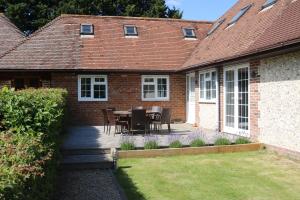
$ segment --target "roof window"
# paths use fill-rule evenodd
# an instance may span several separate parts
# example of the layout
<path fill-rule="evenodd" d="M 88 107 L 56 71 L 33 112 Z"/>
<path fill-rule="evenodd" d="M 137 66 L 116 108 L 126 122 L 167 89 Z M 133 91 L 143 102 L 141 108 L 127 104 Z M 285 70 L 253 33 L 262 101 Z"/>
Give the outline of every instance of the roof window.
<path fill-rule="evenodd" d="M 94 28 L 92 24 L 81 24 L 80 34 L 83 35 L 94 35 Z"/>
<path fill-rule="evenodd" d="M 262 10 L 269 7 L 273 5 L 278 1 L 276 0 L 267 0 L 262 6 Z"/>
<path fill-rule="evenodd" d="M 234 16 L 228 24 L 228 26 L 229 26 L 237 22 L 251 7 L 253 5 L 251 4 L 249 5 L 248 5 L 240 10 L 237 15 Z"/>
<path fill-rule="evenodd" d="M 125 25 L 124 28 L 124 32 L 125 36 L 138 36 L 137 27 L 132 25 Z"/>
<path fill-rule="evenodd" d="M 195 30 L 192 28 L 184 28 L 182 29 L 183 31 L 184 37 L 187 38 L 196 38 Z"/>
<path fill-rule="evenodd" d="M 207 36 L 211 35 L 215 30 L 219 28 L 219 26 L 220 26 L 224 23 L 225 19 L 222 19 L 220 20 L 214 24 L 210 31 L 207 33 Z"/>

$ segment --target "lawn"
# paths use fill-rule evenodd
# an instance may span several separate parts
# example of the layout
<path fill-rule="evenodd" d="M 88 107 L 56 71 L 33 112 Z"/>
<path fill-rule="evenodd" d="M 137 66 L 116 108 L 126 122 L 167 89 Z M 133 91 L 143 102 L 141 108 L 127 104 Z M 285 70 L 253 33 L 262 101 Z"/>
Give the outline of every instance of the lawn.
<path fill-rule="evenodd" d="M 300 200 L 300 162 L 295 161 L 270 153 L 263 151 L 255 152 L 220 154 L 212 154 L 192 156 L 162 157 L 158 158 L 136 159 L 120 159 L 118 163 L 118 168 L 116 175 L 129 200 L 230 200 Z"/>

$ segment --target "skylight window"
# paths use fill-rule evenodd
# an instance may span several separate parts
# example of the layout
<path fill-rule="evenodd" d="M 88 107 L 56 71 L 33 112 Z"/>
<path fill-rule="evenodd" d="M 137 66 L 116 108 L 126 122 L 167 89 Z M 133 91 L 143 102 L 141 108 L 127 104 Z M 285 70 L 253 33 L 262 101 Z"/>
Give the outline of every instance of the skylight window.
<path fill-rule="evenodd" d="M 125 36 L 138 36 L 138 34 L 136 26 L 130 25 L 125 25 L 124 28 L 124 32 Z"/>
<path fill-rule="evenodd" d="M 222 19 L 220 20 L 214 24 L 210 31 L 207 33 L 207 36 L 211 35 L 215 30 L 219 28 L 219 26 L 220 26 L 224 23 L 225 19 Z"/>
<path fill-rule="evenodd" d="M 81 35 L 94 35 L 94 28 L 92 24 L 81 24 L 81 28 L 80 31 Z"/>
<path fill-rule="evenodd" d="M 185 38 L 196 38 L 195 30 L 192 28 L 183 28 L 183 33 Z"/>
<path fill-rule="evenodd" d="M 237 15 L 234 16 L 228 24 L 229 26 L 237 22 L 247 11 L 251 8 L 252 4 L 249 5 L 243 8 L 239 11 Z"/>
<path fill-rule="evenodd" d="M 273 5 L 278 1 L 276 0 L 268 0 L 262 5 L 262 9 L 264 9 Z"/>

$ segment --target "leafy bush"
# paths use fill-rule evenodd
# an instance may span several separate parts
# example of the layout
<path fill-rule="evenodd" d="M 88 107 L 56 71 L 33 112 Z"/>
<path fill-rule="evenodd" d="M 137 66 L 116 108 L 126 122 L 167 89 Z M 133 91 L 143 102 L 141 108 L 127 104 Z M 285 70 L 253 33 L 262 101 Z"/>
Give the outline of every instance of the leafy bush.
<path fill-rule="evenodd" d="M 249 144 L 250 142 L 250 140 L 246 138 L 239 138 L 235 140 L 235 143 L 238 144 Z"/>
<path fill-rule="evenodd" d="M 222 145 L 229 145 L 232 143 L 226 138 L 220 137 L 222 138 L 218 138 L 215 142 L 214 144 L 217 146 Z"/>
<path fill-rule="evenodd" d="M 205 146 L 205 142 L 201 139 L 196 139 L 192 141 L 191 140 L 190 146 L 193 147 L 198 147 Z"/>
<path fill-rule="evenodd" d="M 171 148 L 182 148 L 183 147 L 182 143 L 178 140 L 174 140 L 176 141 L 171 142 L 169 146 Z"/>
<path fill-rule="evenodd" d="M 67 93 L 65 90 L 57 89 L 43 89 L 33 90 L 33 89 L 14 92 L 6 88 L 0 91 L 0 111 L 1 115 L 0 150 L 0 199 L 8 200 L 26 200 L 51 199 L 53 193 L 59 154 L 59 145 L 60 139 L 59 134 L 62 128 L 65 106 L 65 100 Z"/>

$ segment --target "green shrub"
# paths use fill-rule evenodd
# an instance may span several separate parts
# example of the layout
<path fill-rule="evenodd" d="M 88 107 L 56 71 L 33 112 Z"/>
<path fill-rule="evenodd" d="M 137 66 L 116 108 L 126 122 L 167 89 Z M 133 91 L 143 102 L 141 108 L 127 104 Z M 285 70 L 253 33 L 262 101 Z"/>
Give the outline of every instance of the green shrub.
<path fill-rule="evenodd" d="M 171 148 L 182 148 L 183 147 L 182 143 L 178 140 L 174 140 L 176 141 L 171 142 L 169 146 Z"/>
<path fill-rule="evenodd" d="M 128 141 L 124 142 L 122 142 L 121 145 L 121 150 L 134 150 L 135 149 L 135 145 L 134 142 Z"/>
<path fill-rule="evenodd" d="M 147 149 L 158 149 L 159 147 L 158 143 L 155 141 L 149 141 L 145 143 L 144 148 Z"/>
<path fill-rule="evenodd" d="M 250 140 L 246 138 L 239 138 L 235 140 L 235 143 L 238 144 L 249 144 L 250 142 Z"/>
<path fill-rule="evenodd" d="M 229 145 L 232 143 L 226 138 L 221 138 L 223 137 L 219 138 L 215 141 L 214 145 L 215 144 L 216 146 L 223 145 Z"/>
<path fill-rule="evenodd" d="M 26 200 L 51 199 L 54 191 L 54 186 L 58 164 L 60 139 L 59 134 L 61 130 L 63 122 L 65 106 L 65 99 L 67 94 L 65 90 L 57 89 L 43 89 L 33 90 L 33 89 L 14 92 L 6 88 L 0 91 L 0 117 L 1 121 L 0 142 L 0 200 Z"/>
<path fill-rule="evenodd" d="M 199 139 L 196 139 L 192 141 L 191 140 L 190 146 L 193 147 L 198 147 L 205 146 L 205 142 L 201 139 L 197 138 Z"/>

